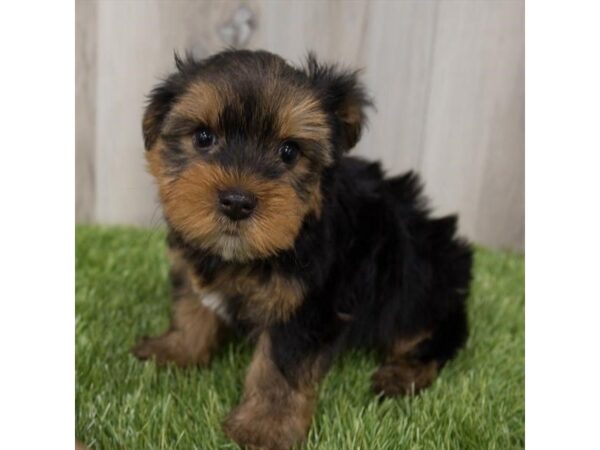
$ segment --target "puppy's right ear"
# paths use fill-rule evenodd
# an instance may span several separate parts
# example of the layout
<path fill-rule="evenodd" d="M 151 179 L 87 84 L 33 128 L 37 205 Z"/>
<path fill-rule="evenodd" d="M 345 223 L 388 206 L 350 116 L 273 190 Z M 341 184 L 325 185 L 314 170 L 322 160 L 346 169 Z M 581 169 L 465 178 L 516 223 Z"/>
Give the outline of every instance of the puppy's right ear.
<path fill-rule="evenodd" d="M 182 59 L 176 54 L 174 55 L 177 72 L 171 75 L 154 88 L 148 96 L 148 100 L 144 115 L 142 126 L 145 150 L 149 150 L 153 146 L 160 135 L 165 118 L 171 109 L 177 98 L 184 90 L 186 82 L 186 76 L 189 72 L 191 65 L 196 63 L 189 54 L 186 59 Z"/>

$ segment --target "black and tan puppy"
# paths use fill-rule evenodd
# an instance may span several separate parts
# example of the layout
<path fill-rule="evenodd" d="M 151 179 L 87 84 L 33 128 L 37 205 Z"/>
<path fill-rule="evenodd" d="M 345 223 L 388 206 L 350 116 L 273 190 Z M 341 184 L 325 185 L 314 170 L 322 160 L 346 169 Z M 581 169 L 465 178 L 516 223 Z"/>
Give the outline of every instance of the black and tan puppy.
<path fill-rule="evenodd" d="M 373 376 L 373 390 L 388 395 L 412 393 L 429 385 L 443 366 L 465 342 L 467 335 L 465 305 L 472 261 L 470 246 L 455 237 L 456 218 L 431 219 L 414 173 L 385 179 L 379 164 L 345 156 L 358 142 L 370 102 L 355 73 L 320 64 L 311 55 L 305 68 L 293 68 L 281 58 L 267 52 L 227 51 L 201 61 L 176 59 L 177 71 L 152 91 L 142 125 L 150 170 L 157 182 L 168 229 L 172 270 L 173 306 L 172 327 L 160 337 L 143 339 L 133 350 L 138 357 L 185 366 L 209 363 L 229 329 L 256 337 L 256 349 L 246 377 L 242 400 L 225 421 L 225 432 L 239 444 L 255 448 L 288 449 L 307 435 L 316 401 L 316 388 L 338 352 L 350 346 L 365 346 L 382 352 L 382 364 Z"/>

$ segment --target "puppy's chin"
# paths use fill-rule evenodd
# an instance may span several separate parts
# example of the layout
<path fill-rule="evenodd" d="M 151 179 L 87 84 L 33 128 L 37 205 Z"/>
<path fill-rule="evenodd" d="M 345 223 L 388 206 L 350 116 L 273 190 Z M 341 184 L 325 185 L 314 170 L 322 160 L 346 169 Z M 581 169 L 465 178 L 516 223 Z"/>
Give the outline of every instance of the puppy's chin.
<path fill-rule="evenodd" d="M 259 256 L 246 239 L 239 234 L 234 234 L 226 232 L 219 236 L 212 246 L 212 250 L 225 260 L 232 261 L 238 261 L 242 262 L 252 260 Z"/>
<path fill-rule="evenodd" d="M 221 220 L 208 234 L 194 235 L 183 232 L 183 235 L 189 243 L 227 261 L 245 263 L 253 260 L 265 258 L 277 253 L 280 249 L 272 248 L 267 252 L 256 245 L 255 235 L 248 228 L 246 224 L 240 224 L 224 223 Z"/>

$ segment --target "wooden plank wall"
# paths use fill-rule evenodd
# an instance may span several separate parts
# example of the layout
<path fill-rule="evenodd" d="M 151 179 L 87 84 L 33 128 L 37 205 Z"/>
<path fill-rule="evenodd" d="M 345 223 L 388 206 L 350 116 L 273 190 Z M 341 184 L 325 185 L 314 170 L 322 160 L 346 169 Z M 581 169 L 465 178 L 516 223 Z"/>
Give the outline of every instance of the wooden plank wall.
<path fill-rule="evenodd" d="M 524 7 L 523 0 L 337 1 L 307 0 L 195 1 L 124 0 L 116 1 L 77 0 L 76 7 L 76 83 L 77 219 L 81 222 L 124 223 L 150 226 L 161 221 L 153 185 L 145 170 L 140 125 L 145 95 L 156 81 L 173 69 L 172 51 L 190 49 L 201 58 L 227 46 L 269 49 L 298 64 L 309 49 L 315 49 L 322 59 L 364 69 L 364 79 L 376 101 L 377 110 L 356 153 L 382 161 L 391 174 L 415 168 L 426 179 L 426 189 L 438 213 L 460 212 L 462 232 L 477 242 L 498 248 L 524 249 Z"/>

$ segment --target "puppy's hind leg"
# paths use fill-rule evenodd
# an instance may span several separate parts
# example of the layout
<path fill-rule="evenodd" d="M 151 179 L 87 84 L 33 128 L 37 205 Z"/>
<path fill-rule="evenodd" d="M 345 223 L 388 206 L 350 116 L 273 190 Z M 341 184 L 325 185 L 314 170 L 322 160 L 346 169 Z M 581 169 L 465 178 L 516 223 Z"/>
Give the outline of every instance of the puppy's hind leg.
<path fill-rule="evenodd" d="M 408 337 L 398 337 L 387 350 L 383 363 L 372 376 L 372 388 L 375 393 L 387 396 L 406 395 L 414 394 L 430 385 L 438 373 L 439 365 L 435 359 L 423 360 L 419 354 L 419 348 L 432 338 L 430 332 L 422 332 Z"/>
<path fill-rule="evenodd" d="M 374 374 L 372 378 L 372 388 L 375 393 L 390 396 L 415 394 L 430 385 L 448 360 L 452 358 L 465 342 L 468 334 L 466 312 L 462 309 L 457 309 L 446 319 L 439 323 L 432 332 L 421 332 L 408 337 L 402 337 L 395 339 L 388 349 L 383 363 Z"/>
<path fill-rule="evenodd" d="M 414 317 L 416 323 L 426 323 L 425 332 L 400 335 L 388 347 L 384 363 L 373 376 L 373 387 L 375 392 L 390 395 L 403 395 L 415 393 L 430 385 L 446 362 L 452 358 L 467 340 L 468 332 L 466 305 L 471 276 L 472 250 L 466 242 L 456 238 L 456 218 L 453 216 L 432 220 L 417 230 L 413 230 L 418 251 L 422 255 L 419 267 L 426 267 L 433 277 L 427 285 L 418 286 L 417 291 L 424 290 L 429 292 L 429 298 L 406 298 L 414 303 L 418 303 L 421 310 L 426 310 L 428 314 Z M 408 281 L 416 282 L 419 278 L 418 273 L 413 273 Z"/>

